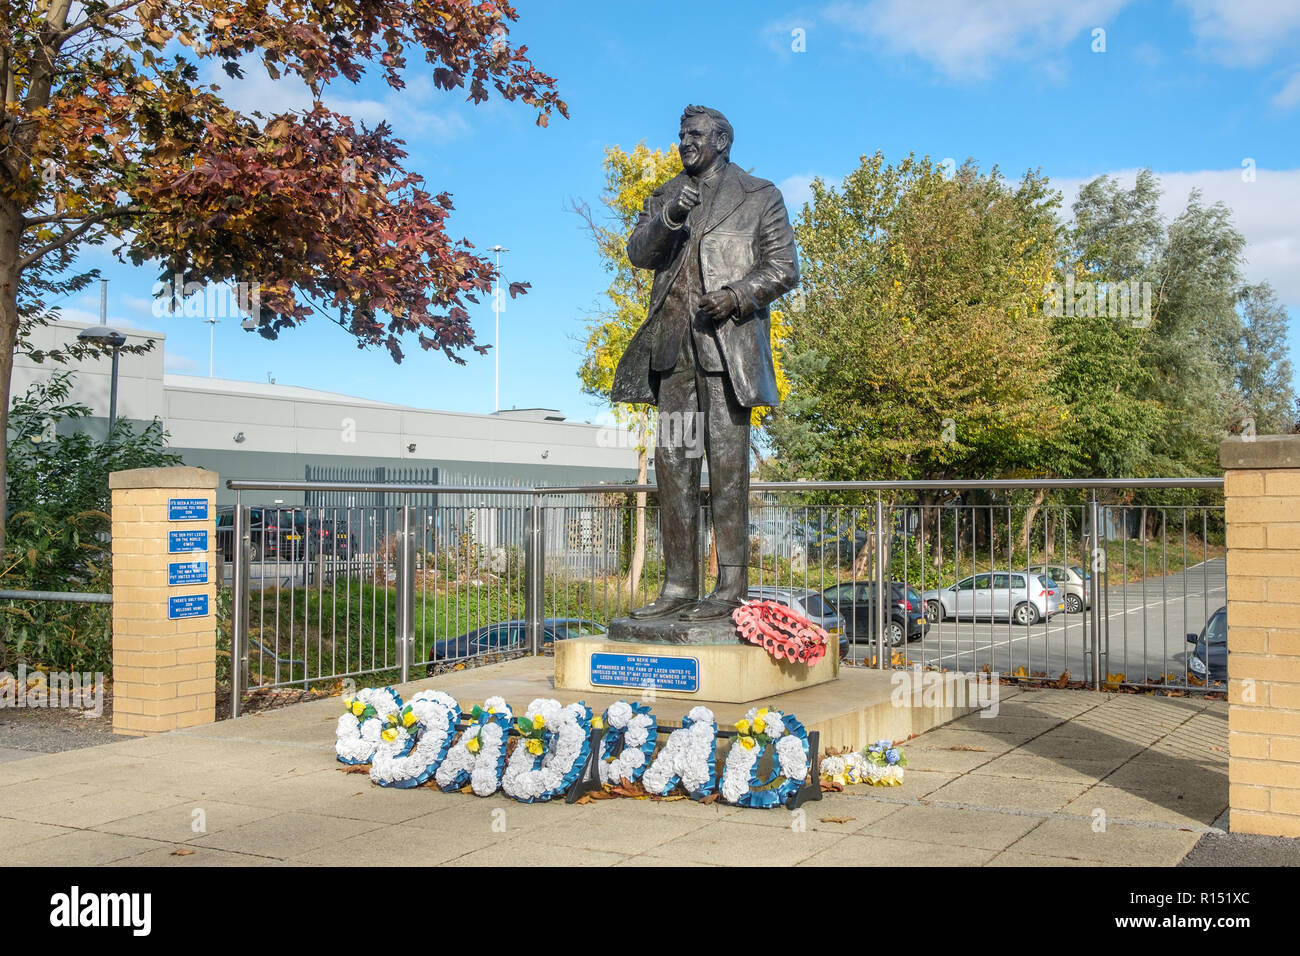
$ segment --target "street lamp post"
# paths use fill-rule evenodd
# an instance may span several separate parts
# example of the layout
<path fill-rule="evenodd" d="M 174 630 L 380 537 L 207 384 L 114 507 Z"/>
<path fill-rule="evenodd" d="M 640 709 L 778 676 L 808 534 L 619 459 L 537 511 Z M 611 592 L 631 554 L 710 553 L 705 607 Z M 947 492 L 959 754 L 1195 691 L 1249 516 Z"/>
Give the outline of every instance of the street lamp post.
<path fill-rule="evenodd" d="M 80 342 L 97 346 L 101 348 L 112 348 L 112 363 L 110 392 L 109 435 L 111 436 L 116 420 L 119 356 L 119 350 L 127 341 L 126 336 L 118 330 L 104 326 L 86 328 L 76 336 Z"/>
<path fill-rule="evenodd" d="M 500 274 L 500 253 L 510 251 L 498 244 L 489 249 L 495 253 L 496 271 L 493 307 L 495 317 L 494 358 L 494 411 L 500 411 L 499 388 L 500 327 L 500 313 L 502 309 Z"/>

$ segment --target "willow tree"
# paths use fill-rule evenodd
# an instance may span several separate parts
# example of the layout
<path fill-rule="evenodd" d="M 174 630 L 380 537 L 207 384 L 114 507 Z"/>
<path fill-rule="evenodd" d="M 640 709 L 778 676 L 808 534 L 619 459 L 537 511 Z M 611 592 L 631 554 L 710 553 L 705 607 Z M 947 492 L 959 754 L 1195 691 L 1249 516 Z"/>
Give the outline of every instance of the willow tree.
<path fill-rule="evenodd" d="M 531 106 L 543 127 L 552 111 L 568 115 L 550 77 L 538 71 L 509 35 L 517 11 L 503 0 L 343 0 L 333 3 L 202 0 L 35 0 L 31 4 L 0 0 L 0 410 L 0 434 L 5 431 L 13 356 L 23 330 L 47 314 L 43 300 L 85 245 L 116 241 L 118 253 L 136 263 L 157 262 L 164 278 L 181 272 L 193 281 L 258 283 L 257 332 L 270 340 L 323 310 L 355 337 L 358 347 L 383 347 L 399 362 L 409 337 L 459 363 L 462 351 L 478 347 L 464 306 L 491 287 L 493 264 L 447 234 L 451 195 L 427 191 L 420 176 L 404 168 L 405 153 L 384 122 L 369 130 L 323 106 L 324 88 L 336 81 L 356 82 L 373 66 L 391 88 L 402 89 L 410 55 L 424 60 L 438 89 L 465 89 L 474 104 L 496 95 Z M 199 61 L 213 62 L 235 77 L 249 64 L 276 79 L 288 75 L 301 79 L 312 97 L 312 108 L 264 117 L 243 115 L 224 103 L 218 86 L 200 83 Z M 7 510 L 0 487 L 0 520 Z"/>

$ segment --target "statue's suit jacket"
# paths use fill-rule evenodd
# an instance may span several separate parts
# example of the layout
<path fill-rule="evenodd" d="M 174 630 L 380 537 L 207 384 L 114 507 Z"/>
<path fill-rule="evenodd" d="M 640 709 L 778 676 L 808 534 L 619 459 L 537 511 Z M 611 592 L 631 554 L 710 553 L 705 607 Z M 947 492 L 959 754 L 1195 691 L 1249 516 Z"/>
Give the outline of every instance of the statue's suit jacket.
<path fill-rule="evenodd" d="M 780 191 L 771 182 L 750 176 L 731 162 L 723 171 L 699 239 L 700 274 L 705 293 L 730 287 L 740 302 L 739 312 L 716 324 L 711 331 L 737 399 L 745 407 L 778 405 L 778 398 L 770 340 L 769 304 L 798 284 L 798 268 L 794 235 Z M 616 369 L 611 397 L 615 402 L 657 404 L 658 375 L 650 369 L 667 296 L 690 247 L 690 224 L 671 230 L 660 217 L 664 206 L 690 180 L 684 172 L 659 188 L 647 199 L 626 249 L 632 266 L 655 270 L 647 320 L 634 335 Z M 693 317 L 687 316 L 686 325 L 689 330 Z"/>

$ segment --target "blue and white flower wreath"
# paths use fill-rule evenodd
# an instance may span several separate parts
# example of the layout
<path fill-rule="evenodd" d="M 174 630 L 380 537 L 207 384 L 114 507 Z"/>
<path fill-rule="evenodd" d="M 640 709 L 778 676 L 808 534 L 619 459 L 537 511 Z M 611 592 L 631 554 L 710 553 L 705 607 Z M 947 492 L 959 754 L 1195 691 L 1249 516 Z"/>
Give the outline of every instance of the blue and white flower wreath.
<path fill-rule="evenodd" d="M 383 729 L 371 764 L 370 775 L 372 781 L 386 787 L 411 788 L 422 784 L 432 777 L 446 756 L 451 745 L 460 713 L 459 703 L 448 694 L 433 689 L 419 692 L 388 718 L 389 726 Z"/>
<path fill-rule="evenodd" d="M 581 774 L 590 752 L 591 710 L 583 701 L 563 707 L 557 700 L 540 698 L 532 701 L 517 725 L 521 733 L 521 739 L 510 756 L 502 780 L 502 790 L 509 796 L 524 803 L 543 802 L 565 794 Z"/>
<path fill-rule="evenodd" d="M 364 689 L 343 701 L 345 712 L 339 716 L 336 727 L 336 756 L 340 762 L 351 765 L 370 764 L 381 741 L 381 733 L 388 725 L 388 718 L 402 706 L 401 698 L 389 687 Z"/>
<path fill-rule="evenodd" d="M 717 778 L 715 765 L 717 725 L 712 711 L 703 706 L 696 706 L 683 718 L 682 727 L 672 732 L 664 746 L 642 778 L 646 792 L 652 795 L 667 796 L 679 781 L 691 798 L 698 801 L 716 790 Z"/>
<path fill-rule="evenodd" d="M 492 795 L 499 789 L 506 764 L 506 743 L 514 714 L 502 697 L 489 697 L 482 705 L 476 705 L 470 715 L 471 721 L 434 775 L 434 781 L 439 788 L 448 792 L 462 789 L 468 782 L 475 794 L 482 797 Z"/>
<path fill-rule="evenodd" d="M 795 717 L 767 708 L 753 708 L 736 725 L 738 733 L 725 760 L 721 784 L 722 800 L 742 807 L 765 808 L 785 805 L 790 796 L 803 786 L 809 769 L 809 741 L 806 729 Z M 772 771 L 769 779 L 762 780 L 757 773 L 760 758 L 771 747 L 774 752 Z"/>
<path fill-rule="evenodd" d="M 617 701 L 604 712 L 602 719 L 605 731 L 602 741 L 598 766 L 601 784 L 617 785 L 624 781 L 635 784 L 643 776 L 656 747 L 658 738 L 657 719 L 646 704 Z"/>

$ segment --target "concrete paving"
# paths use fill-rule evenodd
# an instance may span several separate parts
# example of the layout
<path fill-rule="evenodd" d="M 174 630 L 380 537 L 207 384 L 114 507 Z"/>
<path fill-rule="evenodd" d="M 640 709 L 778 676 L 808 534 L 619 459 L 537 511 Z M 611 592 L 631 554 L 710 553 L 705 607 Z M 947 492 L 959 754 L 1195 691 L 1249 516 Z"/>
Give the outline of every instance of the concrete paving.
<path fill-rule="evenodd" d="M 608 800 L 573 807 L 558 803 L 523 805 L 506 798 L 376 788 L 364 774 L 342 772 L 331 750 L 339 701 L 328 699 L 173 733 L 0 763 L 0 841 L 10 865 L 216 866 L 221 865 L 738 865 L 1176 865 L 1206 836 L 1222 837 L 1213 825 L 1227 806 L 1227 710 L 1223 702 L 1055 690 L 1021 691 L 1005 686 L 993 717 L 970 713 L 907 742 L 907 781 L 898 788 L 851 787 L 793 813 L 676 801 Z"/>

